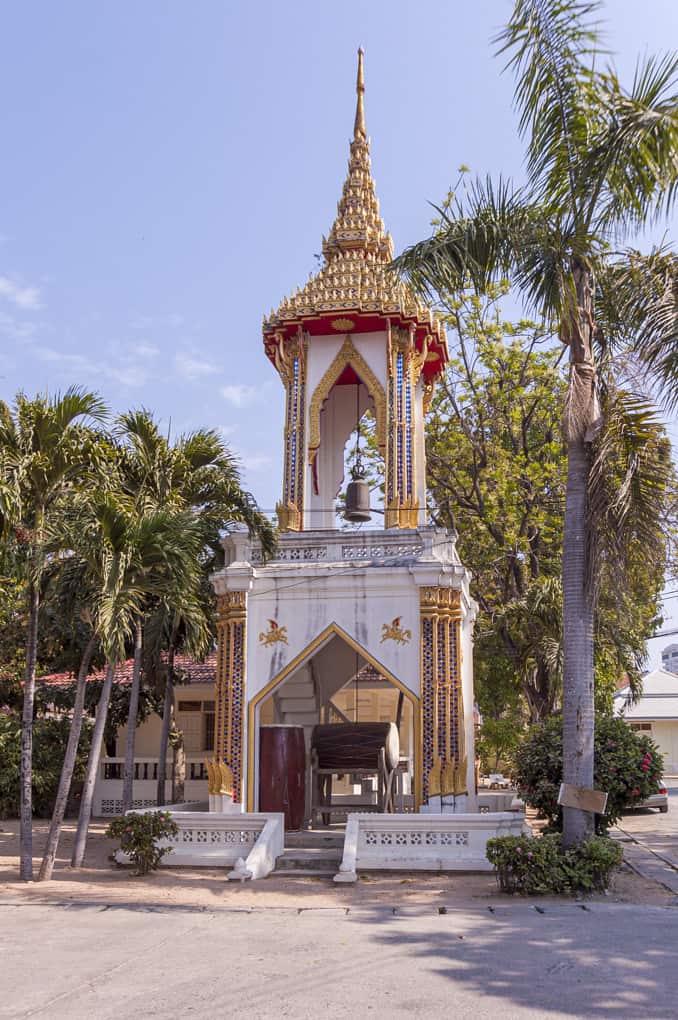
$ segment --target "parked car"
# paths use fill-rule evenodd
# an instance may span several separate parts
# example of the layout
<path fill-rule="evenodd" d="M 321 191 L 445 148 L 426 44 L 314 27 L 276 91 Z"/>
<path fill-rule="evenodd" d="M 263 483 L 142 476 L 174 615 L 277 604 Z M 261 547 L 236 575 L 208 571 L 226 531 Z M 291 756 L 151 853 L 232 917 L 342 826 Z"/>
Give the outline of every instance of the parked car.
<path fill-rule="evenodd" d="M 668 797 L 668 791 L 662 780 L 658 780 L 658 785 L 657 792 L 653 794 L 645 800 L 637 804 L 629 805 L 629 807 L 634 809 L 639 808 L 658 808 L 661 813 L 667 813 L 669 808 Z"/>

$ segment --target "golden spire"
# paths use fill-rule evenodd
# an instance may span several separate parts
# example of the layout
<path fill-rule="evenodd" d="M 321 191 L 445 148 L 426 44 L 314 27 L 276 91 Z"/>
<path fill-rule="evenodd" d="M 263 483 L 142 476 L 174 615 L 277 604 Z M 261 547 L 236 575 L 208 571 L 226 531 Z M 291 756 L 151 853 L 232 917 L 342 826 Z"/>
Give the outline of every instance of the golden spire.
<path fill-rule="evenodd" d="M 380 214 L 370 164 L 370 150 L 365 125 L 364 102 L 364 52 L 361 47 L 358 51 L 358 65 L 356 86 L 357 98 L 353 139 L 351 140 L 348 173 L 337 208 L 337 216 L 330 230 L 328 237 L 323 239 L 323 254 L 327 262 L 349 251 L 373 255 L 382 263 L 390 262 L 393 257 L 393 248 L 390 236 L 385 230 Z"/>
<path fill-rule="evenodd" d="M 358 51 L 358 65 L 356 89 L 357 93 L 357 101 L 354 128 L 354 140 L 361 138 L 366 141 L 366 133 L 364 107 L 364 93 L 365 91 L 363 61 L 364 51 L 361 46 Z"/>
<path fill-rule="evenodd" d="M 370 163 L 370 148 L 365 125 L 363 47 L 359 50 L 356 87 L 357 97 L 353 137 L 350 142 L 348 171 L 337 207 L 337 215 L 322 245 L 324 264 L 319 272 L 264 320 L 264 333 L 270 358 L 281 329 L 293 329 L 306 318 L 335 318 L 331 327 L 345 331 L 354 324 L 346 315 L 363 314 L 415 321 L 430 331 L 432 345 L 441 351 L 439 364 L 441 371 L 448 358 L 443 327 L 407 286 L 400 282 L 387 268 L 393 257 L 393 244 L 381 218 Z"/>

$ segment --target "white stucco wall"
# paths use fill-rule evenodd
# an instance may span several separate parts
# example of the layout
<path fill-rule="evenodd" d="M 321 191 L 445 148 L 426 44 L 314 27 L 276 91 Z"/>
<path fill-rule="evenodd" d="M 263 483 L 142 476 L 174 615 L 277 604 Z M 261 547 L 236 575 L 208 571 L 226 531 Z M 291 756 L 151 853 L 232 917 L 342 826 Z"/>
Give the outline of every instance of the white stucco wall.
<path fill-rule="evenodd" d="M 664 758 L 664 771 L 666 775 L 678 775 L 678 720 L 652 720 L 651 725 L 651 738 L 656 741 Z"/>
<path fill-rule="evenodd" d="M 310 400 L 321 379 L 336 357 L 345 341 L 346 334 L 309 337 L 307 361 L 307 412 Z M 386 385 L 387 367 L 386 363 L 387 335 L 384 331 L 354 334 L 349 334 L 354 347 L 377 377 L 385 389 Z"/>
<path fill-rule="evenodd" d="M 460 564 L 449 536 L 433 528 L 412 532 L 348 533 L 289 535 L 284 536 L 280 547 L 288 553 L 309 551 L 308 562 L 275 562 L 264 567 L 253 567 L 248 561 L 247 538 L 238 537 L 237 559 L 213 579 L 217 591 L 238 590 L 247 591 L 246 705 L 275 679 L 288 681 L 294 672 L 286 670 L 298 659 L 299 666 L 319 650 L 318 639 L 331 627 L 370 655 L 376 665 L 416 696 L 420 695 L 420 591 L 423 586 L 450 587 L 460 591 L 462 610 L 462 687 L 464 706 L 466 747 L 469 759 L 469 789 L 473 789 L 474 771 L 472 629 L 475 608 L 468 595 L 468 574 Z M 395 555 L 370 564 L 335 560 L 338 552 L 355 544 L 387 542 L 392 542 Z M 402 630 L 410 633 L 407 641 L 382 640 L 384 624 L 391 625 L 396 617 Z M 287 640 L 266 644 L 262 639 L 270 631 L 270 620 L 283 629 Z M 313 561 L 323 543 L 330 542 L 326 562 Z M 248 748 L 249 712 L 245 711 L 243 748 Z M 422 542 L 416 555 L 406 556 L 407 543 Z M 245 786 L 247 790 L 249 761 L 244 757 Z"/>

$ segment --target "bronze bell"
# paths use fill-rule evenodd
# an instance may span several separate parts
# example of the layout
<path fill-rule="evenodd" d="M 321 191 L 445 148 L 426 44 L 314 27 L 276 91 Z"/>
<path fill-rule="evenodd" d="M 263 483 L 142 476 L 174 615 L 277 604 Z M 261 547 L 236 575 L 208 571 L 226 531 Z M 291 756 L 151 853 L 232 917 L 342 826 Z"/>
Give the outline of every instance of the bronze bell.
<path fill-rule="evenodd" d="M 370 491 L 368 482 L 362 477 L 353 476 L 353 480 L 347 486 L 344 518 L 348 521 L 354 523 L 366 522 L 371 520 L 370 505 Z"/>

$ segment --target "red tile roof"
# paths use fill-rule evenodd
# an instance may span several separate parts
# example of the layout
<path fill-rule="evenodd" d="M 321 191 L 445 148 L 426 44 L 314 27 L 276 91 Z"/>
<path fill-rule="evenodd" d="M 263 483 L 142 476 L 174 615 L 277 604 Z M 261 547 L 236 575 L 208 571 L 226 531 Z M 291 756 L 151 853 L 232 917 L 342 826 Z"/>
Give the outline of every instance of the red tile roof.
<path fill-rule="evenodd" d="M 214 683 L 216 678 L 216 652 L 212 652 L 203 662 L 194 661 L 187 655 L 177 654 L 175 658 L 175 672 L 183 674 L 184 681 L 190 684 L 205 683 Z M 36 683 L 58 687 L 69 686 L 76 682 L 76 675 L 71 672 L 60 672 L 47 674 L 37 678 Z M 128 684 L 132 683 L 133 665 L 133 659 L 130 658 L 116 668 L 114 679 L 115 684 Z M 105 676 L 105 669 L 100 669 L 89 673 L 88 682 L 102 682 Z"/>

